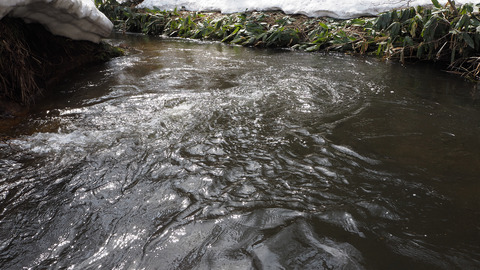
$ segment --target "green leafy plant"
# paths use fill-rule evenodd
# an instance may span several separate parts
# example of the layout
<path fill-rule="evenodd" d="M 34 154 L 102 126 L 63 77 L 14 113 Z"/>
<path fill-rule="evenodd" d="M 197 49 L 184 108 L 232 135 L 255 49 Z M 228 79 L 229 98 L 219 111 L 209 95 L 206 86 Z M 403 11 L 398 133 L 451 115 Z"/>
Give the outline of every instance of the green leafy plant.
<path fill-rule="evenodd" d="M 236 45 L 258 47 L 280 47 L 296 49 L 311 52 L 324 50 L 376 55 L 388 59 L 397 59 L 404 63 L 410 59 L 448 62 L 453 70 L 471 69 L 478 61 L 480 46 L 480 21 L 477 14 L 480 5 L 465 4 L 458 8 L 450 0 L 444 7 L 436 0 L 432 0 L 432 8 L 417 7 L 385 12 L 374 18 L 359 18 L 348 20 L 338 20 L 326 18 L 310 18 L 299 24 L 296 18 L 287 15 L 281 16 L 255 12 L 244 12 L 220 16 L 204 13 L 160 10 L 156 8 L 140 10 L 131 7 L 127 4 L 119 4 L 114 0 L 96 0 L 97 6 L 123 31 L 141 32 L 150 35 L 161 35 L 200 39 L 210 39 Z M 473 73 L 475 78 L 479 73 Z"/>

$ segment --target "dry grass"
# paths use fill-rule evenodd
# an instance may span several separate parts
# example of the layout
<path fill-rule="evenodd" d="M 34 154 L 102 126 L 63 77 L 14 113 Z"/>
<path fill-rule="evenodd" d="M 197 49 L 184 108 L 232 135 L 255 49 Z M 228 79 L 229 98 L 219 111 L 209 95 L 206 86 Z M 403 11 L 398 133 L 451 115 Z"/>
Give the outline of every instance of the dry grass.
<path fill-rule="evenodd" d="M 38 86 L 35 71 L 39 64 L 32 61 L 29 45 L 26 41 L 25 33 L 21 29 L 21 23 L 16 20 L 7 19 L 0 21 L 0 34 L 1 38 L 0 43 L 0 95 L 11 99 L 20 101 L 25 104 L 33 103 L 33 99 L 41 93 L 41 88 Z"/>
<path fill-rule="evenodd" d="M 456 61 L 452 63 L 449 67 L 450 71 L 448 72 L 459 75 L 473 81 L 477 81 L 480 77 L 480 57 L 476 56 L 472 56 L 474 57 L 463 58 Z"/>
<path fill-rule="evenodd" d="M 5 17 L 0 22 L 0 99 L 13 101 L 27 106 L 33 103 L 45 91 L 54 87 L 57 82 L 73 70 L 91 63 L 99 63 L 121 54 L 119 50 L 103 43 L 97 44 L 86 41 L 76 41 L 66 38 L 53 35 L 38 24 L 27 24 L 19 19 Z"/>

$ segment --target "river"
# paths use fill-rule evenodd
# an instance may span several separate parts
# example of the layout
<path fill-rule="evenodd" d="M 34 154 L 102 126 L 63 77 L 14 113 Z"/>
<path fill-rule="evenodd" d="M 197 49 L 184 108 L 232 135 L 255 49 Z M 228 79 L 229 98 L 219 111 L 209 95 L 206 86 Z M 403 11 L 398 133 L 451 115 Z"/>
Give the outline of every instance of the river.
<path fill-rule="evenodd" d="M 74 74 L 52 94 L 46 97 L 22 123 L 1 130 L 12 139 L 0 141 L 0 269 L 478 269 L 480 265 L 480 103 L 474 86 L 457 77 L 422 64 L 404 66 L 367 57 L 231 47 L 223 44 L 129 35 L 112 40 L 134 48 L 131 54 Z"/>

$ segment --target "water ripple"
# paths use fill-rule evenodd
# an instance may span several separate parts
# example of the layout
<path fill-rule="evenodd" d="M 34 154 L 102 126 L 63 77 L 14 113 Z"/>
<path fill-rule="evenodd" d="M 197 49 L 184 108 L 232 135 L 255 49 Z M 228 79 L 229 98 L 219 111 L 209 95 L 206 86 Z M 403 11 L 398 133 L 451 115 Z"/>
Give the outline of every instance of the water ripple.
<path fill-rule="evenodd" d="M 439 138 L 439 144 L 426 140 L 432 120 L 409 94 L 398 96 L 389 93 L 394 76 L 408 76 L 387 64 L 344 56 L 253 50 L 212 43 L 200 44 L 175 41 L 145 41 L 140 37 L 124 37 L 142 49 L 141 53 L 116 59 L 85 81 L 80 78 L 61 92 L 65 100 L 54 104 L 46 102 L 46 112 L 35 115 L 29 123 L 31 130 L 0 146 L 0 266 L 4 269 L 89 269 L 98 268 L 121 269 L 249 269 L 277 268 L 296 269 L 430 269 L 472 268 L 480 262 L 476 243 L 478 212 L 473 206 L 478 199 L 453 201 L 446 190 L 468 194 L 468 187 L 475 188 L 467 174 L 439 175 L 429 163 L 413 164 L 401 154 L 429 147 L 433 158 L 444 143 L 455 146 L 462 133 L 442 130 L 430 138 Z M 476 177 L 478 144 L 470 143 L 471 149 L 464 148 L 459 140 L 455 156 L 472 150 L 464 167 Z M 470 123 L 461 110 L 452 112 L 457 118 L 467 122 L 472 138 L 478 138 L 477 119 L 469 110 Z M 455 180 L 466 185 L 459 188 L 440 189 Z M 435 110 L 439 106 L 424 100 L 427 110 Z M 411 121 L 393 119 L 397 112 Z M 421 125 L 405 128 L 412 121 Z M 462 121 L 452 121 L 452 130 Z"/>

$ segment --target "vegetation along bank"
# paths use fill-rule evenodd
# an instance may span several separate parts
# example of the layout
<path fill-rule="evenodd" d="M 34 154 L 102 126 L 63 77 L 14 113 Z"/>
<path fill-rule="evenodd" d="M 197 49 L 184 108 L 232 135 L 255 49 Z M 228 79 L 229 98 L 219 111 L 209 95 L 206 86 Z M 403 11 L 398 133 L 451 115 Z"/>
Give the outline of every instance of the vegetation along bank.
<path fill-rule="evenodd" d="M 149 35 L 156 35 L 207 40 L 216 40 L 231 44 L 254 47 L 287 48 L 310 52 L 321 51 L 334 51 L 354 54 L 373 55 L 387 59 L 394 59 L 404 63 L 408 61 L 432 61 L 448 67 L 449 72 L 455 73 L 473 81 L 480 81 L 480 15 L 478 11 L 480 4 L 465 4 L 457 7 L 452 0 L 443 6 L 436 0 L 432 0 L 432 5 L 428 7 L 415 7 L 383 13 L 377 17 L 343 20 L 328 18 L 311 18 L 301 15 L 286 15 L 280 12 L 259 12 L 249 11 L 233 14 L 222 14 L 214 12 L 206 12 L 168 11 L 156 9 L 135 9 L 136 1 L 120 4 L 113 0 L 96 0 L 98 8 L 115 23 L 117 30 L 128 32 L 139 32 Z"/>

